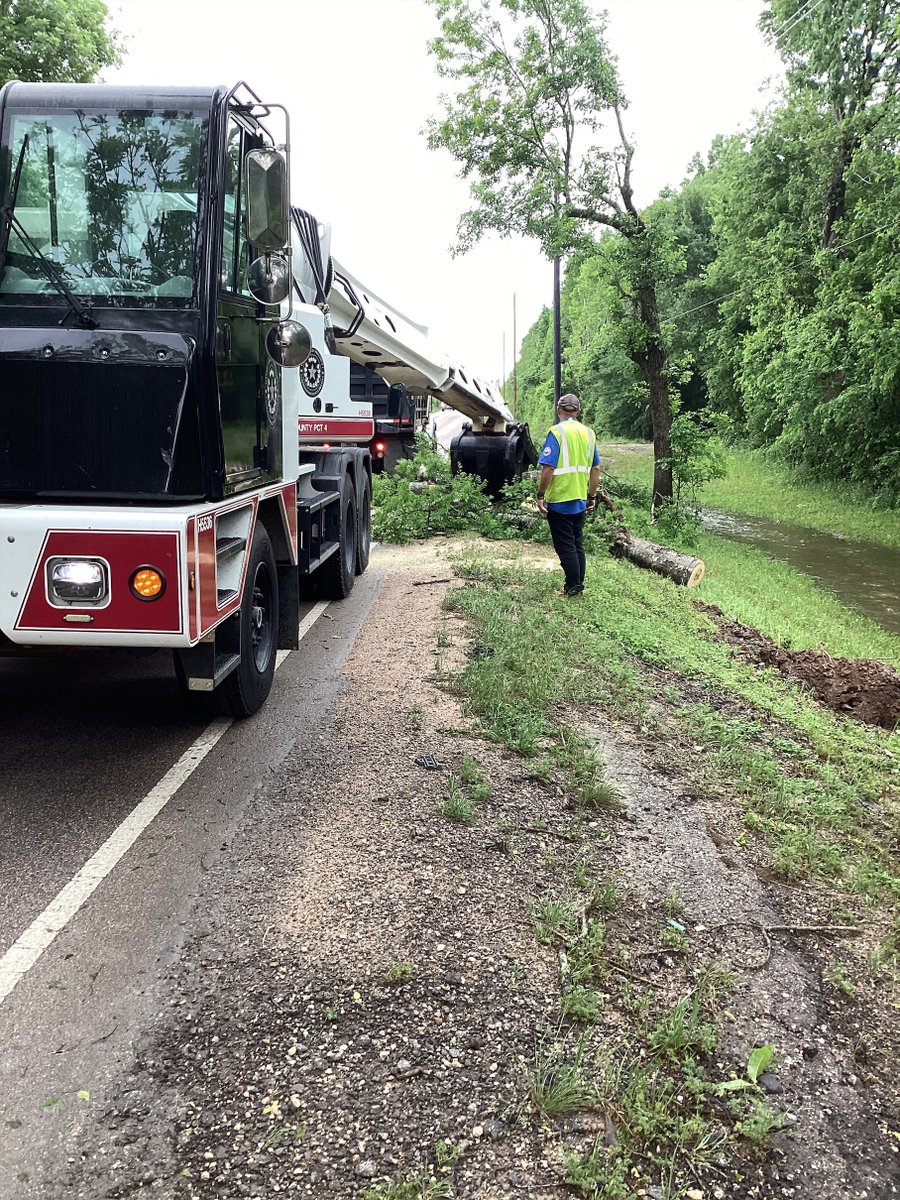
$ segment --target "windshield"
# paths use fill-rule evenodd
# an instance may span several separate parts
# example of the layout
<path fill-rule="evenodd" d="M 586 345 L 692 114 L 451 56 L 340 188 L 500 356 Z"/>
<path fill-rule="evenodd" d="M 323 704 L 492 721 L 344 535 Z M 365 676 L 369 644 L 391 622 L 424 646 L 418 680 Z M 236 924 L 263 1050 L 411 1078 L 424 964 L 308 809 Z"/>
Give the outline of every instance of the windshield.
<path fill-rule="evenodd" d="M 11 113 L 6 158 L 14 167 L 26 145 L 13 213 L 32 242 L 54 264 L 73 294 L 93 297 L 99 305 L 131 305 L 149 302 L 186 307 L 194 298 L 198 195 L 205 130 L 201 115 L 187 112 L 124 111 L 95 113 L 55 111 L 43 115 L 32 112 Z M 13 225 L 0 275 L 0 302 L 45 302 L 41 297 L 58 293 L 36 255 Z M 14 170 L 6 170 L 0 207 L 9 205 Z"/>

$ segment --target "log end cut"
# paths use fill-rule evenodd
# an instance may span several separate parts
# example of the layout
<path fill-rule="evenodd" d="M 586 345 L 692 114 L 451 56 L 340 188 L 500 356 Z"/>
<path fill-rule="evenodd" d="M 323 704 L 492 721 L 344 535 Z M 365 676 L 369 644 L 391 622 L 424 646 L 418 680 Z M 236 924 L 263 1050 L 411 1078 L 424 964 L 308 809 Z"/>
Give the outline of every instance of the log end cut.
<path fill-rule="evenodd" d="M 700 558 L 694 560 L 695 564 L 691 572 L 686 581 L 685 586 L 689 588 L 694 587 L 699 585 L 705 574 L 705 563 Z"/>

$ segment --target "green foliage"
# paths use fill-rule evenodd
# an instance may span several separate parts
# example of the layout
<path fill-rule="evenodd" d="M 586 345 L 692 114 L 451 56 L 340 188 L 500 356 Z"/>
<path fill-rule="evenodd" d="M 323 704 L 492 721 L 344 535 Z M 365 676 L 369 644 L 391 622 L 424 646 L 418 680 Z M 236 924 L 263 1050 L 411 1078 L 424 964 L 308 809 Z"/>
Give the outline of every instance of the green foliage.
<path fill-rule="evenodd" d="M 385 982 L 392 984 L 404 984 L 408 982 L 413 978 L 415 971 L 415 964 L 407 960 L 393 962 L 388 969 L 385 975 Z"/>
<path fill-rule="evenodd" d="M 377 475 L 374 479 L 373 500 L 375 508 L 373 519 L 373 536 L 376 540 L 403 543 L 441 533 L 460 532 L 479 528 L 487 503 L 483 485 L 480 480 L 463 472 L 453 475 L 448 457 L 435 451 L 428 438 L 418 436 L 417 451 L 413 458 L 400 461 L 394 473 Z"/>
<path fill-rule="evenodd" d="M 640 217 L 649 235 L 643 253 L 652 266 L 675 418 L 712 411 L 728 413 L 736 433 L 757 447 L 772 447 L 790 466 L 863 485 L 886 506 L 900 499 L 900 179 L 896 156 L 900 133 L 900 63 L 896 6 L 876 0 L 834 0 L 809 6 L 801 0 L 770 0 L 760 24 L 785 58 L 789 85 L 748 135 L 716 139 L 706 159 L 696 156 L 680 189 L 663 193 Z M 567 371 L 599 430 L 614 436 L 646 438 L 648 395 L 639 363 L 629 297 L 635 271 L 627 238 L 616 234 L 572 257 L 563 290 L 562 328 Z M 536 402 L 550 375 L 548 358 L 532 390 Z"/>
<path fill-rule="evenodd" d="M 116 32 L 107 26 L 109 11 L 103 0 L 0 0 L 0 84 L 13 79 L 31 82 L 90 82 L 105 67 L 117 64 L 120 60 L 120 45 Z"/>
<path fill-rule="evenodd" d="M 455 94 L 441 96 L 443 116 L 428 123 L 429 146 L 448 150 L 460 164 L 462 177 L 470 179 L 473 208 L 460 219 L 459 244 L 465 250 L 491 230 L 505 235 L 514 230 L 538 240 L 549 258 L 567 251 L 579 241 L 581 213 L 603 214 L 604 224 L 623 215 L 616 212 L 615 166 L 621 167 L 625 151 L 609 152 L 605 122 L 623 100 L 614 60 L 605 42 L 605 20 L 580 0 L 507 0 L 497 7 L 460 0 L 431 0 L 441 21 L 441 35 L 429 44 L 440 76 L 459 85 Z"/>
<path fill-rule="evenodd" d="M 758 1077 L 766 1071 L 774 1058 L 775 1047 L 769 1044 L 755 1048 L 750 1054 L 746 1065 L 745 1078 L 734 1077 L 716 1085 L 716 1094 L 721 1096 L 728 1093 L 741 1091 L 758 1087 Z"/>
<path fill-rule="evenodd" d="M 670 385 L 677 372 L 669 357 L 658 309 L 658 288 L 681 264 L 681 251 L 669 225 L 647 222 L 634 204 L 631 176 L 634 149 L 625 132 L 622 114 L 625 104 L 615 62 L 605 39 L 606 17 L 583 0 L 505 0 L 497 6 L 473 0 L 431 0 L 441 20 L 441 35 L 430 43 L 439 75 L 458 84 L 455 94 L 441 96 L 442 118 L 429 121 L 429 147 L 450 151 L 471 185 L 472 208 L 462 216 L 458 229 L 459 249 L 467 250 L 488 232 L 517 233 L 537 239 L 549 258 L 596 253 L 605 255 L 610 278 L 598 305 L 603 314 L 596 345 L 590 335 L 568 369 L 581 376 L 595 372 L 595 352 L 609 341 L 616 382 L 627 377 L 626 402 L 648 398 L 659 455 L 653 489 L 658 499 L 671 500 L 671 478 L 667 465 Z M 551 417 L 547 374 L 533 384 L 530 368 L 523 374 L 523 398 L 519 414 L 542 430 Z M 540 328 L 527 352 L 545 368 L 547 321 L 542 315 Z M 591 329 L 593 302 L 584 310 L 585 334 Z M 593 231 L 608 233 L 597 246 Z"/>

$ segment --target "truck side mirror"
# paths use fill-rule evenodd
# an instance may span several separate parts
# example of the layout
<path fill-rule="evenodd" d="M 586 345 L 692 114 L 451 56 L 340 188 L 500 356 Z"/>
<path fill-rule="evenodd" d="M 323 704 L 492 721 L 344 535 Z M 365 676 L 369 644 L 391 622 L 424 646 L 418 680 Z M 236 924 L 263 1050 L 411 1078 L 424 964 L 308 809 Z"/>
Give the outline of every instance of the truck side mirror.
<path fill-rule="evenodd" d="M 300 366 L 310 354 L 312 347 L 312 341 L 309 333 L 305 326 L 293 320 L 281 321 L 270 329 L 266 337 L 266 350 L 269 356 L 277 365 L 288 368 Z"/>
<path fill-rule="evenodd" d="M 272 149 L 251 150 L 246 156 L 244 166 L 244 183 L 247 211 L 247 232 L 249 243 L 264 252 L 282 251 L 289 242 L 289 209 L 286 161 L 283 155 Z"/>
<path fill-rule="evenodd" d="M 286 258 L 266 252 L 264 256 L 256 259 L 249 265 L 247 282 L 249 290 L 255 299 L 265 305 L 280 304 L 290 294 L 291 280 L 290 270 Z"/>

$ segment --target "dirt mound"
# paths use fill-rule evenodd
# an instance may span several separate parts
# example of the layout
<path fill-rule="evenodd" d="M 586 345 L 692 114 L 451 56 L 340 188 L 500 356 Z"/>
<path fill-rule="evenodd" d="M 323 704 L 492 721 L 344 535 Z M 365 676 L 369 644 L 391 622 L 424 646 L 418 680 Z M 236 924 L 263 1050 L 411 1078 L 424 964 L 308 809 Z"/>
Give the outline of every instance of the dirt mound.
<path fill-rule="evenodd" d="M 847 714 L 858 720 L 892 730 L 900 723 L 900 675 L 889 666 L 877 660 L 836 658 L 823 651 L 808 649 L 793 651 L 780 646 L 760 630 L 726 618 L 719 607 L 698 602 L 697 607 L 713 617 L 723 638 L 738 648 L 745 660 L 775 667 L 784 674 L 798 678 L 812 690 L 819 701 L 835 711 Z"/>

